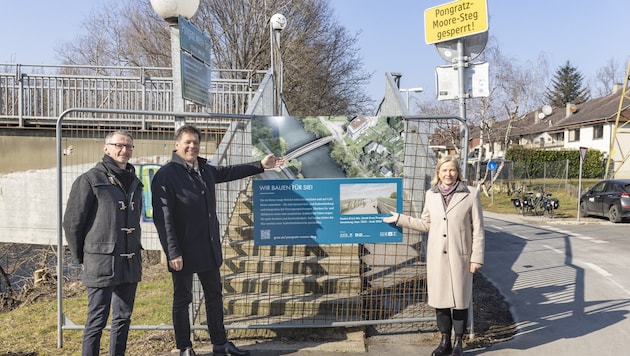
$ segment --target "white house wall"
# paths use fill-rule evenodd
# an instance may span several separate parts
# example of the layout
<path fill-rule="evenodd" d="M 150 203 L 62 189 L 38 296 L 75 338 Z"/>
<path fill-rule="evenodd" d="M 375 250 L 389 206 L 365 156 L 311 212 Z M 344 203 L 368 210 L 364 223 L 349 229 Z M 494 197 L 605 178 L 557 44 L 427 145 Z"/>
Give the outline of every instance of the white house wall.
<path fill-rule="evenodd" d="M 600 139 L 593 139 L 593 126 L 585 126 L 580 128 L 580 139 L 577 141 L 569 141 L 569 134 L 571 130 L 565 130 L 564 139 L 564 147 L 568 149 L 580 149 L 580 147 L 586 147 L 589 149 L 593 149 L 601 151 L 603 153 L 607 154 L 610 148 L 611 136 L 611 124 L 605 124 L 603 128 L 603 137 Z"/>
<path fill-rule="evenodd" d="M 565 134 L 564 147 L 568 149 L 580 149 L 580 147 L 584 147 L 601 151 L 606 157 L 610 149 L 610 145 L 615 139 L 613 136 L 613 129 L 614 125 L 612 124 L 605 124 L 603 128 L 603 137 L 600 139 L 593 139 L 593 125 L 587 126 L 580 128 L 580 140 L 576 141 L 569 141 L 569 130 L 565 130 Z M 626 137 L 618 131 L 615 145 L 617 148 L 613 147 L 612 157 L 615 164 L 614 170 L 616 171 L 615 178 L 624 179 L 630 179 L 630 163 L 623 163 L 624 159 L 623 154 L 630 152 L 630 137 Z"/>

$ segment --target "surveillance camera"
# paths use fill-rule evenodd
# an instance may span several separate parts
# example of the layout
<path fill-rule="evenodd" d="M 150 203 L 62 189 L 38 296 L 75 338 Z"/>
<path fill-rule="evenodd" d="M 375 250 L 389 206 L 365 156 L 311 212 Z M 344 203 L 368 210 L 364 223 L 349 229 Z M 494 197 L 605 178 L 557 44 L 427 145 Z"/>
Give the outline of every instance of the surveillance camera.
<path fill-rule="evenodd" d="M 273 15 L 270 20 L 271 26 L 273 30 L 277 30 L 281 31 L 282 30 L 286 27 L 287 21 L 284 15 L 278 13 L 278 14 Z"/>

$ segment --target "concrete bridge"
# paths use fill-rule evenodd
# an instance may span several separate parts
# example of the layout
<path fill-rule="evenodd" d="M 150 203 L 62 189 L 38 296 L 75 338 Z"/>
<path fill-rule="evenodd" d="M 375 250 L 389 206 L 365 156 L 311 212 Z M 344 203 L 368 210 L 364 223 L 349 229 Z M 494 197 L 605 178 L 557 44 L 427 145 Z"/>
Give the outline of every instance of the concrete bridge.
<path fill-rule="evenodd" d="M 308 143 L 283 156 L 286 160 L 290 160 L 296 158 L 309 152 L 317 148 L 327 144 L 333 141 L 335 137 L 331 136 L 327 136 Z"/>

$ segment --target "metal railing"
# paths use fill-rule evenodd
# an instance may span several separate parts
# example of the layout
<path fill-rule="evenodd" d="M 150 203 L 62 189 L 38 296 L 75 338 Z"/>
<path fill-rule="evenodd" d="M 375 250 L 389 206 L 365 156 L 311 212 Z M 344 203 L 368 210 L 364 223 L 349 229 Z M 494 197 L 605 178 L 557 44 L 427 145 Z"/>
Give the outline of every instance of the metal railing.
<path fill-rule="evenodd" d="M 65 110 L 72 108 L 86 108 L 149 111 L 172 111 L 172 92 L 173 82 L 170 68 L 154 67 L 109 67 L 6 64 L 0 63 L 0 125 L 12 127 L 39 126 L 54 126 L 57 119 Z M 188 101 L 185 112 L 217 112 L 229 114 L 241 114 L 245 112 L 266 72 L 260 71 L 214 69 L 211 86 L 211 106 L 206 108 Z M 144 115 L 139 114 L 126 118 L 139 120 L 142 129 L 147 129 L 142 120 Z M 99 118 L 90 113 L 89 119 Z M 107 118 L 109 114 L 102 112 L 103 118 Z"/>

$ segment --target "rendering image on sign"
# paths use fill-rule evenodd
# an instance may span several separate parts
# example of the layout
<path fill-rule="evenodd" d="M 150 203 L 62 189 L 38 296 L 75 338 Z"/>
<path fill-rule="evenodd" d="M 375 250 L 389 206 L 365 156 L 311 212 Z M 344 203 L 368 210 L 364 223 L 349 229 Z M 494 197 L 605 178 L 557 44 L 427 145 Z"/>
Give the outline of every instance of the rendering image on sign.
<path fill-rule="evenodd" d="M 355 243 L 402 242 L 402 230 L 392 224 L 384 224 L 381 219 L 393 212 L 402 212 L 402 200 L 396 199 L 402 195 L 402 178 L 357 178 L 353 179 L 312 179 L 290 180 L 255 180 L 253 187 L 255 245 L 301 245 Z"/>

